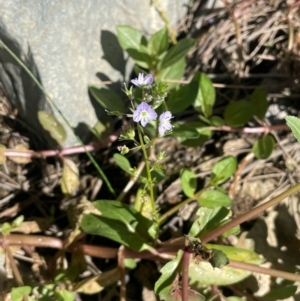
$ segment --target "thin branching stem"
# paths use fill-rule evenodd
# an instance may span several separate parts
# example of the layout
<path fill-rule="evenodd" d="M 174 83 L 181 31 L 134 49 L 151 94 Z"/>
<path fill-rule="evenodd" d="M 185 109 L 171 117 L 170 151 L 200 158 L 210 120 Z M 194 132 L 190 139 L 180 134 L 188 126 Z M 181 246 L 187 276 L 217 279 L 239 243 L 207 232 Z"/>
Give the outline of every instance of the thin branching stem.
<path fill-rule="evenodd" d="M 168 18 L 166 13 L 162 8 L 159 0 L 154 0 L 153 4 L 154 2 L 155 7 L 161 18 L 165 24 L 167 29 L 169 33 L 170 38 L 173 44 L 176 44 L 177 42 L 176 36 L 176 32 L 172 29 L 169 18 Z"/>
<path fill-rule="evenodd" d="M 134 175 L 135 176 L 132 176 L 127 184 L 120 194 L 117 198 L 116 200 L 121 202 L 129 191 L 133 186 L 136 182 L 140 176 L 145 166 L 145 162 L 141 162 L 138 167 Z"/>
<path fill-rule="evenodd" d="M 236 261 L 230 260 L 228 266 L 235 268 L 246 270 L 262 274 L 266 274 L 274 277 L 278 277 L 289 280 L 294 281 L 300 282 L 300 275 L 273 269 L 269 268 L 267 268 L 256 265 L 243 262 Z"/>
<path fill-rule="evenodd" d="M 125 279 L 126 275 L 126 268 L 124 262 L 124 246 L 122 246 L 119 248 L 118 255 L 118 269 L 119 267 L 121 278 L 120 276 L 121 281 L 120 292 L 120 301 L 126 301 L 126 283 Z"/>
<path fill-rule="evenodd" d="M 164 222 L 167 218 L 174 214 L 180 209 L 191 202 L 197 200 L 202 193 L 210 187 L 211 186 L 206 186 L 208 187 L 205 187 L 196 193 L 194 196 L 187 199 L 177 205 L 173 207 L 169 210 L 159 217 L 158 222 L 160 224 Z"/>
<path fill-rule="evenodd" d="M 24 284 L 22 277 L 16 264 L 9 246 L 8 245 L 5 249 L 7 256 L 8 257 L 10 266 L 14 275 L 15 280 L 18 286 L 23 286 Z"/>
<path fill-rule="evenodd" d="M 137 127 L 140 143 L 144 158 L 146 169 L 148 181 L 148 187 L 150 195 L 151 202 L 153 215 L 153 220 L 156 225 L 157 227 L 158 225 L 158 218 L 156 209 L 154 192 L 153 185 L 153 181 L 150 168 L 148 156 L 144 141 L 143 142 L 142 131 L 139 124 Z"/>
<path fill-rule="evenodd" d="M 279 202 L 300 190 L 300 183 L 298 183 L 277 196 L 266 202 L 262 204 L 243 214 L 227 223 L 212 231 L 202 237 L 201 238 L 202 243 L 206 243 L 216 238 L 222 234 L 223 233 L 239 225 L 244 222 L 253 218 L 260 214 L 269 208 L 278 204 Z"/>
<path fill-rule="evenodd" d="M 62 249 L 63 247 L 63 241 L 58 238 L 49 237 L 40 235 L 7 234 L 9 235 L 0 237 L 0 245 L 7 247 L 17 245 L 25 245 L 37 247 L 44 247 Z M 124 258 L 137 258 L 153 260 L 160 260 L 173 259 L 179 249 L 184 249 L 185 238 L 177 244 L 165 244 L 157 249 L 157 253 L 156 255 L 148 251 L 138 252 L 126 248 L 124 251 Z M 71 246 L 67 248 L 67 251 L 72 252 L 80 250 L 84 254 L 98 258 L 118 258 L 118 249 L 114 248 L 84 244 L 80 242 L 76 242 Z M 282 278 L 300 282 L 300 275 L 273 269 L 265 268 L 251 264 L 230 260 L 229 266 L 259 273 L 268 274 L 275 277 L 280 277 Z"/>

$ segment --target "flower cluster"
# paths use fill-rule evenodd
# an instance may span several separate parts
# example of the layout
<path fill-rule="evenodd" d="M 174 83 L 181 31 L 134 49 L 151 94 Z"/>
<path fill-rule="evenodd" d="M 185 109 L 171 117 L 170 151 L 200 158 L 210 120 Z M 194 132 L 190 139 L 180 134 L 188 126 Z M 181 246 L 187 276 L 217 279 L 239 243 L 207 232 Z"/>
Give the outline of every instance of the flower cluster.
<path fill-rule="evenodd" d="M 150 121 L 158 119 L 157 118 L 157 114 L 153 108 L 148 104 L 146 102 L 142 102 L 142 103 L 138 105 L 136 109 L 133 113 L 133 121 L 136 122 L 140 122 L 143 127 L 145 127 Z M 166 111 L 159 116 L 159 125 L 158 129 L 159 133 L 160 136 L 164 136 L 165 133 L 170 131 L 172 130 L 172 126 L 170 121 L 173 117 L 170 111 Z M 141 87 L 150 86 L 153 82 L 153 78 L 151 74 L 149 74 L 144 77 L 144 74 L 140 73 L 137 78 L 131 81 L 135 86 Z"/>

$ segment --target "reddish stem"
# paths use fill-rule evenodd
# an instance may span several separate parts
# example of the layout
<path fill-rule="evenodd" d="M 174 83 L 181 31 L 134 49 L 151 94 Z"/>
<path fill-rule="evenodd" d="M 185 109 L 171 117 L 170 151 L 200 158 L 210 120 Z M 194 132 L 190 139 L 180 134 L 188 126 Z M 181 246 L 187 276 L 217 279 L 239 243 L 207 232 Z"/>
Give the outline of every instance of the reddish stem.
<path fill-rule="evenodd" d="M 291 195 L 300 190 L 300 184 L 297 184 L 282 193 L 268 201 L 256 207 L 242 215 L 234 219 L 227 223 L 212 231 L 202 237 L 201 238 L 202 243 L 206 243 L 214 239 L 219 236 L 226 231 L 235 227 L 248 220 L 249 220 L 263 212 L 269 208 L 276 205 L 277 204 L 284 199 Z"/>
<path fill-rule="evenodd" d="M 78 146 L 70 147 L 62 149 L 51 150 L 35 151 L 30 150 L 26 151 L 20 151 L 16 150 L 8 149 L 3 152 L 4 155 L 8 157 L 14 157 L 37 158 L 41 158 L 57 156 L 63 156 L 84 153 L 89 150 L 89 152 L 98 150 L 107 146 L 108 144 L 117 140 L 119 136 L 119 135 L 118 131 L 113 135 L 111 135 L 105 139 L 98 143 L 84 146 Z"/>
<path fill-rule="evenodd" d="M 242 262 L 230 260 L 228 266 L 235 268 L 246 270 L 253 272 L 270 275 L 271 276 L 276 277 L 280 277 L 289 280 L 299 282 L 300 278 L 298 274 L 293 274 L 288 272 L 280 271 L 274 269 L 261 267 L 261 266 L 256 265 Z"/>
<path fill-rule="evenodd" d="M 64 245 L 63 241 L 57 238 L 37 235 L 10 234 L 6 236 L 0 236 L 0 245 L 4 247 L 4 250 L 10 246 L 17 245 L 21 246 L 25 245 L 37 247 L 44 247 L 62 249 Z M 178 250 L 184 248 L 184 244 L 175 243 L 177 244 L 171 244 L 158 248 L 157 252 L 161 255 L 159 256 L 147 251 L 139 252 L 128 249 L 124 249 L 124 258 L 138 258 L 147 259 L 164 262 L 166 261 L 166 257 L 173 258 Z M 94 257 L 107 259 L 110 258 L 117 258 L 119 249 L 100 246 L 95 246 L 83 244 L 77 242 L 67 248 L 67 251 L 82 250 L 83 253 Z M 267 268 L 263 268 L 255 265 L 234 261 L 230 261 L 230 266 L 255 272 L 262 273 L 291 280 L 300 282 L 300 275 Z"/>

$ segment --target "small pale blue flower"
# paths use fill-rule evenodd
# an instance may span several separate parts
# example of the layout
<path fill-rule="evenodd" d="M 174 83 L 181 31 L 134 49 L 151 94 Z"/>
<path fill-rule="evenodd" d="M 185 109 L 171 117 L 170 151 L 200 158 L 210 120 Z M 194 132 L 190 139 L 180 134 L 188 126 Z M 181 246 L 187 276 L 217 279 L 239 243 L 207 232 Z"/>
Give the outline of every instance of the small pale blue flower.
<path fill-rule="evenodd" d="M 142 102 L 142 103 L 138 105 L 136 109 L 133 113 L 133 120 L 136 122 L 141 122 L 141 124 L 144 128 L 147 124 L 147 123 L 157 118 L 157 114 L 154 109 L 151 108 L 151 106 L 144 102 Z"/>
<path fill-rule="evenodd" d="M 144 74 L 143 73 L 139 73 L 138 78 L 131 80 L 132 83 L 137 86 L 140 87 L 148 86 L 152 84 L 153 82 L 153 76 L 151 74 L 147 74 L 144 78 Z"/>
<path fill-rule="evenodd" d="M 170 111 L 165 111 L 167 112 L 162 113 L 159 118 L 159 125 L 158 129 L 159 133 L 160 136 L 164 136 L 164 135 L 166 131 L 170 131 L 172 130 L 172 126 L 170 122 L 170 119 L 173 118 L 173 117 Z"/>

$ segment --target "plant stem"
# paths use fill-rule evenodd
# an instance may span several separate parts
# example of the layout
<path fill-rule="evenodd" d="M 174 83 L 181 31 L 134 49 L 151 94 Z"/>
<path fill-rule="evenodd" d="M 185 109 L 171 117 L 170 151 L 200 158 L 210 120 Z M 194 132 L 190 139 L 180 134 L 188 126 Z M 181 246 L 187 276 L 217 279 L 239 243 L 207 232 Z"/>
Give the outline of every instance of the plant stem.
<path fill-rule="evenodd" d="M 15 279 L 16 282 L 18 286 L 23 286 L 24 284 L 22 277 L 16 264 L 11 251 L 9 246 L 8 245 L 5 249 L 7 256 L 9 260 L 9 263 L 14 275 Z"/>
<path fill-rule="evenodd" d="M 201 238 L 202 243 L 206 243 L 214 239 L 223 233 L 236 226 L 258 215 L 269 208 L 277 204 L 284 199 L 296 192 L 300 190 L 300 183 L 298 183 L 277 196 L 266 202 L 254 208 L 250 211 L 245 213 L 231 221 L 223 225 L 207 234 L 202 237 Z"/>
<path fill-rule="evenodd" d="M 170 38 L 173 44 L 175 44 L 177 43 L 176 36 L 176 32 L 171 28 L 170 21 L 166 14 L 166 13 L 162 8 L 159 2 L 159 0 L 154 0 L 154 5 L 166 27 L 169 33 Z"/>
<path fill-rule="evenodd" d="M 188 282 L 189 278 L 188 275 L 189 267 L 190 255 L 189 248 L 187 247 L 185 247 L 182 260 L 182 301 L 188 301 L 188 290 L 189 286 Z"/>
<path fill-rule="evenodd" d="M 141 162 L 138 167 L 134 176 L 132 176 L 126 186 L 122 191 L 119 196 L 118 196 L 116 200 L 122 202 L 124 198 L 128 192 L 136 182 L 140 176 L 144 168 L 145 164 L 145 162 Z"/>
<path fill-rule="evenodd" d="M 261 267 L 256 265 L 243 262 L 236 261 L 230 260 L 228 266 L 236 268 L 250 271 L 258 273 L 270 275 L 270 276 L 283 278 L 288 280 L 300 282 L 300 275 L 273 269 Z"/>
<path fill-rule="evenodd" d="M 153 220 L 156 226 L 158 227 L 159 223 L 158 222 L 158 217 L 156 209 L 154 193 L 152 176 L 151 174 L 148 157 L 145 145 L 143 140 L 142 133 L 140 126 L 140 125 L 137 126 L 139 138 L 141 146 L 143 153 L 146 169 L 148 181 L 148 187 L 150 195 L 151 202 L 153 215 Z"/>
<path fill-rule="evenodd" d="M 196 193 L 194 196 L 187 199 L 173 207 L 162 215 L 160 217 L 158 220 L 158 224 L 160 224 L 164 222 L 167 218 L 175 213 L 181 208 L 187 204 L 188 204 L 193 201 L 197 200 L 200 195 L 207 189 L 210 187 L 208 186 L 206 187 L 205 187 Z"/>
<path fill-rule="evenodd" d="M 10 234 L 6 236 L 0 236 L 0 245 L 8 249 L 9 246 L 14 246 L 18 245 L 48 248 L 62 249 L 64 244 L 62 240 L 56 238 L 38 235 Z M 164 257 L 164 262 L 169 254 L 169 259 L 173 259 L 177 251 L 184 248 L 184 242 L 178 244 L 169 244 L 166 248 L 166 246 L 157 249 L 160 258 L 149 251 L 137 252 L 126 248 L 126 253 L 124 254 L 124 258 L 139 258 L 158 261 Z M 84 254 L 98 258 L 117 258 L 119 250 L 116 248 L 105 247 L 97 245 L 98 246 L 84 244 L 80 242 L 76 242 L 66 250 L 70 252 L 81 250 Z M 228 266 L 232 267 L 270 275 L 276 277 L 282 277 L 282 278 L 300 282 L 300 275 L 290 273 L 268 268 L 265 268 L 251 264 L 231 260 Z"/>
<path fill-rule="evenodd" d="M 124 262 L 124 246 L 122 246 L 119 248 L 118 255 L 118 267 L 120 271 L 120 278 L 121 282 L 120 291 L 120 301 L 126 301 L 126 283 L 125 279 L 126 275 L 126 270 Z"/>

